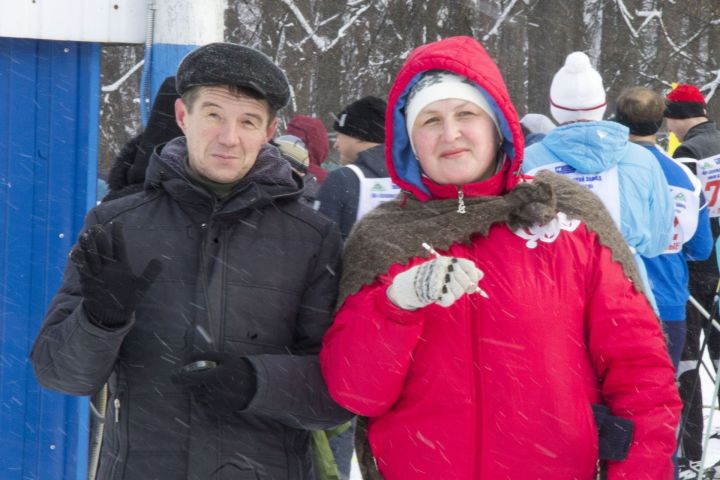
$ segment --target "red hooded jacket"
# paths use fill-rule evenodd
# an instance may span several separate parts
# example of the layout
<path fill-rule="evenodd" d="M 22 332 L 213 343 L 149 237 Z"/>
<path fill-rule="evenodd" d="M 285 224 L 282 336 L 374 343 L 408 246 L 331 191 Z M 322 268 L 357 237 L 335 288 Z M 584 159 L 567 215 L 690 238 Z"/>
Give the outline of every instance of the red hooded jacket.
<path fill-rule="evenodd" d="M 467 294 L 446 309 L 436 304 L 414 311 L 404 311 L 390 302 L 385 291 L 397 274 L 428 259 L 414 256 L 407 264 L 395 264 L 386 273 L 346 298 L 325 338 L 319 359 L 330 393 L 339 404 L 369 419 L 369 441 L 380 471 L 386 480 L 415 479 L 527 479 L 590 480 L 596 477 L 598 434 L 590 404 L 602 402 L 616 415 L 634 420 L 635 435 L 626 461 L 608 463 L 608 479 L 670 480 L 680 402 L 660 325 L 644 295 L 635 289 L 597 234 L 560 213 L 548 226 L 513 231 L 504 223 L 493 224 L 487 236 L 473 235 L 470 243 L 457 242 L 440 254 L 471 259 L 486 273 L 480 284 L 490 298 Z M 504 139 L 505 162 L 496 175 L 482 182 L 461 186 L 466 196 L 503 195 L 518 182 L 523 146 L 521 127 L 498 69 L 479 43 L 469 37 L 454 37 L 417 48 L 399 72 L 389 97 L 386 129 L 388 166 L 394 181 L 423 201 L 457 196 L 456 186 L 436 184 L 422 175 L 407 138 L 403 108 L 408 91 L 423 71 L 441 69 L 461 74 L 475 82 L 494 108 Z M 392 225 L 384 242 L 393 243 Z"/>
<path fill-rule="evenodd" d="M 328 171 L 322 167 L 322 163 L 326 160 L 329 154 L 329 143 L 327 131 L 324 125 L 318 118 L 302 115 L 296 115 L 289 123 L 284 134 L 297 136 L 304 142 L 308 150 L 310 162 L 308 169 L 310 173 L 314 175 L 320 184 L 327 178 Z"/>

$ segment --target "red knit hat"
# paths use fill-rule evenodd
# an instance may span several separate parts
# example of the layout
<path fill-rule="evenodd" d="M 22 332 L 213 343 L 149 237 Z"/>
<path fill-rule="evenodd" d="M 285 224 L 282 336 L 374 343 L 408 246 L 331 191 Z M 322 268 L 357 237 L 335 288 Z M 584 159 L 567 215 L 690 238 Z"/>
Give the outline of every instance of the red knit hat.
<path fill-rule="evenodd" d="M 705 99 L 697 87 L 687 84 L 680 84 L 666 95 L 666 106 L 665 117 L 675 119 L 681 119 L 697 117 L 706 117 L 707 115 Z"/>

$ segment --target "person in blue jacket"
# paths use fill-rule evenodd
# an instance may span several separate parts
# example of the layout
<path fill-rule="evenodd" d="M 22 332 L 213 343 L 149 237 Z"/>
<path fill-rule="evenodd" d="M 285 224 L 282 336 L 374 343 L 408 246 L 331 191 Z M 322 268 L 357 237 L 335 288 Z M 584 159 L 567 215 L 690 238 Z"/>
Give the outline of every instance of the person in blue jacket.
<path fill-rule="evenodd" d="M 686 306 L 689 296 L 688 284 L 689 278 L 687 261 L 707 260 L 712 250 L 713 242 L 706 202 L 700 181 L 688 168 L 665 153 L 656 143 L 656 134 L 662 124 L 665 107 L 664 98 L 658 93 L 643 87 L 633 87 L 623 90 L 617 100 L 615 121 L 629 128 L 631 141 L 643 147 L 653 154 L 666 177 L 675 208 L 675 216 L 672 241 L 664 253 L 652 258 L 643 258 L 664 329 L 667 335 L 669 352 L 673 365 L 677 369 L 685 342 L 686 330 Z"/>
<path fill-rule="evenodd" d="M 559 124 L 543 140 L 530 146 L 525 153 L 524 172 L 531 175 L 541 170 L 549 170 L 572 178 L 594 191 L 601 199 L 633 252 L 650 302 L 654 301 L 641 257 L 654 257 L 664 252 L 671 242 L 673 233 L 674 207 L 668 191 L 668 184 L 658 163 L 649 151 L 628 141 L 628 128 L 615 122 L 601 120 L 608 104 L 600 74 L 591 65 L 588 56 L 581 52 L 573 52 L 568 56 L 564 65 L 554 76 L 550 91 L 551 114 Z"/>

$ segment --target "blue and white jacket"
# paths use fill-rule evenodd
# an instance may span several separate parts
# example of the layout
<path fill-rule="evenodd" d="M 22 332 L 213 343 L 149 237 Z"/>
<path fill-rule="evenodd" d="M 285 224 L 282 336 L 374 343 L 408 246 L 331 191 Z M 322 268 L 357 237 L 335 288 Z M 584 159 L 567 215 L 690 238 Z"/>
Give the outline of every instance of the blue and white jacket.
<path fill-rule="evenodd" d="M 687 300 L 689 296 L 688 285 L 688 270 L 687 261 L 706 260 L 710 255 L 713 244 L 707 206 L 700 182 L 687 167 L 672 158 L 656 145 L 643 143 L 642 145 L 655 156 L 664 173 L 669 185 L 670 193 L 675 205 L 675 215 L 673 239 L 665 253 L 653 258 L 643 258 L 662 321 L 685 321 Z"/>
<path fill-rule="evenodd" d="M 648 287 L 647 273 L 641 257 L 654 257 L 663 253 L 671 242 L 673 233 L 674 207 L 669 194 L 669 187 L 662 170 L 652 154 L 642 147 L 628 141 L 628 128 L 612 121 L 588 121 L 562 125 L 553 130 L 541 141 L 526 149 L 523 169 L 526 173 L 532 175 L 541 170 L 549 170 L 572 178 L 590 188 L 601 198 L 634 254 L 641 275 Z M 647 287 L 647 292 L 652 302 L 652 291 Z"/>

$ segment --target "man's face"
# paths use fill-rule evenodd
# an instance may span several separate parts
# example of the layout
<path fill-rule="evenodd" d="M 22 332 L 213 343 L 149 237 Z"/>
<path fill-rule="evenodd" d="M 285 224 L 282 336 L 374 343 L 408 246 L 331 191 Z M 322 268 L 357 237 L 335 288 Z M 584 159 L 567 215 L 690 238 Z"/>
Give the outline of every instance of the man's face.
<path fill-rule="evenodd" d="M 267 103 L 263 100 L 258 100 L 234 94 L 226 87 L 220 86 L 201 87 L 192 105 L 185 105 L 182 99 L 176 100 L 175 109 L 177 122 L 187 139 L 189 165 L 198 173 L 208 179 L 220 183 L 234 183 L 242 179 L 255 163 L 261 147 L 271 139 L 277 126 L 277 119 L 270 121 Z"/>
<path fill-rule="evenodd" d="M 361 141 L 353 137 L 337 132 L 336 133 L 336 139 L 333 147 L 339 152 L 340 162 L 343 165 L 347 165 L 352 163 L 356 160 L 359 153 L 360 145 Z"/>

